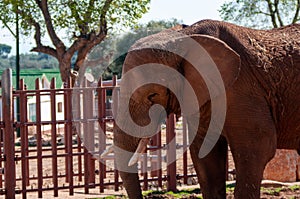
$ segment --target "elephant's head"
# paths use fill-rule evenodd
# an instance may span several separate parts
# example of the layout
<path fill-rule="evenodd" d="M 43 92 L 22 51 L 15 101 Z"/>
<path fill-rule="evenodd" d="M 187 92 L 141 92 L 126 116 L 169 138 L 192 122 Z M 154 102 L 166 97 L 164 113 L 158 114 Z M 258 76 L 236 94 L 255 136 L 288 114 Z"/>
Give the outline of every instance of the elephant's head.
<path fill-rule="evenodd" d="M 127 55 L 123 68 L 123 72 L 119 102 L 119 109 L 116 121 L 117 124 L 114 130 L 114 139 L 116 159 L 126 189 L 130 198 L 137 198 L 141 197 L 135 161 L 130 161 L 130 166 L 128 166 L 129 160 L 137 149 L 137 154 L 145 148 L 148 138 L 155 134 L 160 124 L 168 114 L 173 113 L 186 115 L 187 117 L 199 113 L 200 107 L 208 101 L 219 96 L 224 96 L 225 90 L 233 84 L 237 77 L 239 72 L 240 62 L 239 56 L 232 49 L 219 39 L 204 35 L 183 35 L 175 31 L 168 30 L 142 39 L 134 44 Z"/>

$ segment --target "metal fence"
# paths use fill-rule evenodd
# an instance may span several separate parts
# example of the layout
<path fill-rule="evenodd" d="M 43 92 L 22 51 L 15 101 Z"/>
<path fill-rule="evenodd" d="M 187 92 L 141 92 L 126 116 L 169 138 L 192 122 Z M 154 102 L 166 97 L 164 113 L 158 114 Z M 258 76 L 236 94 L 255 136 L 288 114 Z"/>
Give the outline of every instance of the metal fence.
<path fill-rule="evenodd" d="M 36 90 L 26 90 L 26 82 L 20 79 L 19 90 L 13 90 L 12 81 L 11 69 L 4 71 L 1 80 L 2 120 L 0 124 L 1 131 L 0 184 L 0 193 L 7 198 L 14 199 L 16 194 L 22 194 L 22 198 L 26 198 L 29 192 L 36 192 L 38 198 L 43 198 L 43 191 L 53 191 L 54 197 L 59 197 L 59 190 L 66 189 L 72 196 L 75 189 L 84 188 L 84 193 L 89 193 L 89 189 L 99 189 L 99 193 L 112 188 L 117 191 L 122 184 L 117 171 L 114 166 L 114 158 L 113 153 L 100 162 L 96 157 L 112 143 L 112 130 L 114 122 L 111 112 L 111 103 L 117 103 L 117 99 L 112 101 L 108 95 L 114 89 L 118 89 L 116 78 L 109 82 L 99 81 L 97 85 L 92 84 L 85 80 L 81 86 L 71 88 L 70 84 L 66 84 L 63 88 L 56 88 L 55 79 L 51 79 L 50 88 L 41 88 L 39 79 L 36 80 Z M 176 190 L 176 183 L 187 184 L 190 177 L 195 176 L 193 168 L 187 153 L 187 135 L 185 121 L 176 124 L 175 117 L 171 115 L 159 134 L 155 135 L 151 140 L 146 152 L 139 161 L 139 170 L 143 191 L 152 187 L 161 187 L 166 186 L 168 190 Z M 167 157 L 178 157 L 175 162 L 167 163 Z M 86 143 L 92 142 L 94 149 L 88 149 L 82 140 Z M 176 131 L 176 142 L 171 147 L 169 142 L 175 137 Z M 104 130 L 104 134 L 95 133 L 100 129 Z"/>

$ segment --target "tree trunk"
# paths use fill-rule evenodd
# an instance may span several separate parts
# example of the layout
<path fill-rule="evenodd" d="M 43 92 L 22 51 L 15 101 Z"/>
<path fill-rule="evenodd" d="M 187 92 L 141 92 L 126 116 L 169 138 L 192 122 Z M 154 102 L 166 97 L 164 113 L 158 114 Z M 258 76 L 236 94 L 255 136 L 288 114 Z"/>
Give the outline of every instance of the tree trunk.
<path fill-rule="evenodd" d="M 59 67 L 62 81 L 64 82 L 68 82 L 68 78 L 70 77 L 71 73 L 71 62 L 69 61 L 59 60 Z"/>

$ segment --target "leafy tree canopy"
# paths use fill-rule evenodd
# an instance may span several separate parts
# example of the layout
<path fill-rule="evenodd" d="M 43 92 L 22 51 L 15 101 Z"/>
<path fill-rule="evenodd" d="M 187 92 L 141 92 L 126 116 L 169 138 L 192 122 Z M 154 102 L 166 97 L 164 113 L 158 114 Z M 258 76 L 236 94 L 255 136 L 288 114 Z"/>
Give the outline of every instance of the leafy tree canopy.
<path fill-rule="evenodd" d="M 1 44 L 0 42 L 0 57 L 5 58 L 7 58 L 11 51 L 11 49 L 12 47 L 8 45 L 4 44 Z"/>
<path fill-rule="evenodd" d="M 148 7 L 150 0 L 141 0 L 137 1 L 127 0 L 83 0 L 79 1 L 73 0 L 2 0 L 0 3 L 0 20 L 14 35 L 14 31 L 9 27 L 13 27 L 16 22 L 18 16 L 23 35 L 34 35 L 36 45 L 31 51 L 46 53 L 54 57 L 58 60 L 63 82 L 70 76 L 71 68 L 71 60 L 75 53 L 77 54 L 76 61 L 74 67 L 75 71 L 79 69 L 88 52 L 96 45 L 102 42 L 109 32 L 118 28 L 134 24 L 142 15 L 148 11 Z M 52 45 L 44 45 L 42 41 L 46 38 L 50 38 Z"/>
<path fill-rule="evenodd" d="M 182 24 L 182 22 L 176 19 L 168 20 L 151 21 L 146 24 L 140 24 L 136 25 L 127 32 L 119 36 L 113 36 L 109 37 L 103 42 L 94 48 L 88 57 L 91 60 L 99 60 L 95 66 L 91 67 L 93 75 L 97 78 L 102 74 L 103 79 L 111 79 L 114 74 L 120 78 L 122 71 L 122 66 L 129 48 L 139 39 L 148 35 L 154 34 L 163 30 L 173 27 L 177 25 Z"/>
<path fill-rule="evenodd" d="M 294 23 L 300 21 L 300 0 L 232 0 L 224 3 L 219 11 L 223 20 L 233 22 L 242 25 L 258 28 L 269 28 L 273 27 L 275 28 Z"/>

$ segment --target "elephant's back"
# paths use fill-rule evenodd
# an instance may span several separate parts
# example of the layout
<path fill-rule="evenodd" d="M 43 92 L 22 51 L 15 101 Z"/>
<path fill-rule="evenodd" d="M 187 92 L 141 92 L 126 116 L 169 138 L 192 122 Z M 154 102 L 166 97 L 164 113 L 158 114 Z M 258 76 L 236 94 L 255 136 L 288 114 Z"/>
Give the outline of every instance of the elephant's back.
<path fill-rule="evenodd" d="M 285 64 L 292 65 L 286 62 L 286 59 L 291 57 L 297 62 L 300 58 L 300 24 L 294 24 L 279 28 L 268 30 L 260 30 L 239 26 L 231 23 L 212 20 L 202 20 L 180 31 L 186 35 L 193 34 L 203 34 L 215 37 L 225 42 L 243 58 L 250 59 L 249 62 L 254 65 L 265 70 L 272 67 Z"/>
<path fill-rule="evenodd" d="M 245 95 L 253 96 L 255 97 L 259 96 L 266 100 L 271 114 L 276 126 L 278 139 L 278 146 L 282 148 L 299 148 L 300 144 L 300 118 L 299 114 L 300 110 L 300 35 L 300 24 L 295 24 L 279 28 L 268 30 L 259 30 L 247 28 L 224 22 L 209 20 L 204 20 L 182 30 L 186 34 L 206 34 L 218 38 L 224 42 L 239 54 L 242 62 L 240 75 L 234 86 L 234 90 Z"/>
<path fill-rule="evenodd" d="M 246 44 L 251 50 L 251 51 L 257 58 L 259 67 L 263 67 L 265 70 L 278 67 L 286 67 L 291 68 L 291 67 L 295 68 L 296 67 L 300 69 L 299 61 L 300 59 L 300 42 L 299 38 L 300 34 L 300 24 L 295 24 L 287 26 L 276 29 L 262 31 L 258 30 L 252 30 L 253 34 L 249 38 L 248 44 Z"/>

